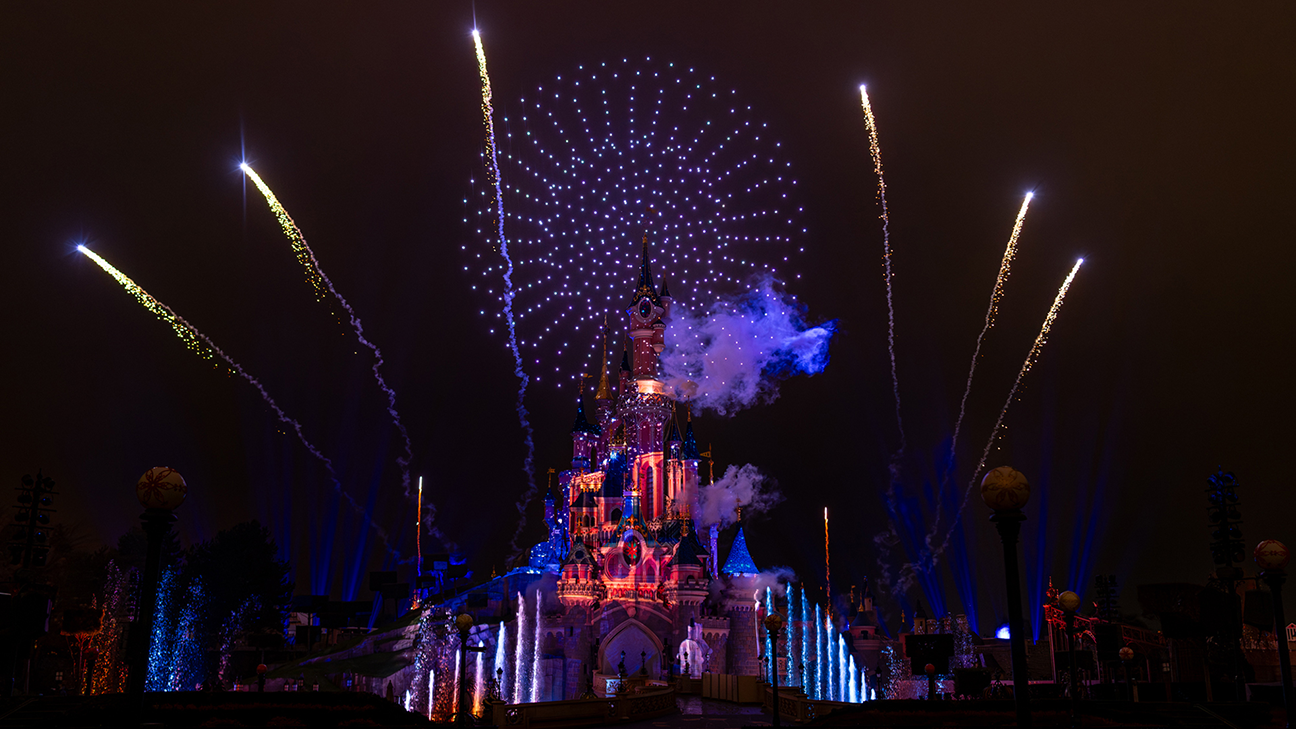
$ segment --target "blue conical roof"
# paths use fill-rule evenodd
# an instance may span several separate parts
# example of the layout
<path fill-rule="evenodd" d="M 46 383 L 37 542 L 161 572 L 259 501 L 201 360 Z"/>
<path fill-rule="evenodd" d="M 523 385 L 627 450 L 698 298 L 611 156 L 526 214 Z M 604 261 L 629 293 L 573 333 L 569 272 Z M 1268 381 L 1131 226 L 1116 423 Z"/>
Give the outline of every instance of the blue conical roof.
<path fill-rule="evenodd" d="M 696 460 L 700 459 L 698 448 L 690 417 L 687 424 L 683 442 L 683 458 L 687 459 Z"/>
<path fill-rule="evenodd" d="M 759 572 L 748 550 L 742 529 L 740 526 L 731 548 L 730 552 L 721 572 L 728 575 L 739 576 L 755 575 Z"/>

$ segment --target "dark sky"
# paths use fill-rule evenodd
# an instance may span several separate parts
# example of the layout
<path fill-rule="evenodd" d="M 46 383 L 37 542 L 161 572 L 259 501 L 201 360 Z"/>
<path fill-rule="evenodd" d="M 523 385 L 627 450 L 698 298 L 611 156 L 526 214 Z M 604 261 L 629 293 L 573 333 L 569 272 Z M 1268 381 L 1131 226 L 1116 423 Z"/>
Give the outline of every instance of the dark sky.
<path fill-rule="evenodd" d="M 1241 478 L 1245 538 L 1291 541 L 1296 497 L 1283 461 L 1294 439 L 1292 378 L 1293 162 L 1293 11 L 1282 4 L 996 5 L 721 3 L 477 3 L 475 20 L 486 40 L 496 97 L 504 102 L 579 64 L 647 54 L 699 66 L 742 92 L 782 142 L 802 187 L 809 237 L 794 292 L 816 317 L 841 322 L 826 373 L 785 383 L 779 400 L 728 419 L 700 418 L 696 428 L 722 464 L 754 463 L 777 480 L 788 500 L 748 528 L 757 563 L 789 565 L 810 582 L 822 578 L 822 507 L 832 509 L 835 590 L 875 574 L 888 456 L 898 444 L 887 359 L 880 228 L 857 85 L 867 82 L 880 128 L 891 214 L 899 376 L 910 449 L 903 463 L 906 498 L 924 503 L 953 424 L 970 354 L 1020 195 L 1037 190 L 998 323 L 985 344 L 951 489 L 961 490 L 1060 280 L 1078 255 L 1087 258 L 1040 361 L 1030 375 L 990 465 L 1013 464 L 1036 484 L 1025 535 L 1029 590 L 1050 574 L 1062 586 L 1087 589 L 1093 573 L 1116 573 L 1121 583 L 1202 579 L 1210 567 L 1202 488 L 1219 464 Z M 253 516 L 268 522 L 293 558 L 299 587 L 349 596 L 382 553 L 249 386 L 204 363 L 73 248 L 82 239 L 199 327 L 258 378 L 336 464 L 345 488 L 412 552 L 413 512 L 398 494 L 397 445 L 356 341 L 315 303 L 275 222 L 237 170 L 241 147 L 279 195 L 380 348 L 441 524 L 480 570 L 501 562 L 517 521 L 510 505 L 524 489 L 511 364 L 499 338 L 485 332 L 460 265 L 460 245 L 484 245 L 462 222 L 469 177 L 480 176 L 481 129 L 470 3 L 6 4 L 0 11 L 5 287 L 0 478 L 41 468 L 60 482 L 59 518 L 109 542 L 136 521 L 133 481 L 153 464 L 179 468 L 192 488 L 178 527 L 186 543 Z M 982 628 L 1003 615 L 997 540 L 975 495 L 953 561 L 940 566 L 947 609 L 959 610 L 958 575 L 975 575 Z M 570 396 L 539 387 L 530 395 L 540 475 L 567 459 Z"/>

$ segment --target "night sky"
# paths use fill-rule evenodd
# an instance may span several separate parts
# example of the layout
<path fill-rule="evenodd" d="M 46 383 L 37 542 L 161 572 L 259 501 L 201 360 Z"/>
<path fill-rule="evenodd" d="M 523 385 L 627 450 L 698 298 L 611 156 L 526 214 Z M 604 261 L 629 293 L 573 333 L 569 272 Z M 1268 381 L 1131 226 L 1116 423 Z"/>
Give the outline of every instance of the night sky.
<path fill-rule="evenodd" d="M 1038 364 L 1029 375 L 989 466 L 1013 464 L 1035 484 L 1023 538 L 1027 592 L 1037 595 L 1043 578 L 1088 593 L 1093 574 L 1115 573 L 1123 588 L 1150 581 L 1201 581 L 1211 568 L 1203 488 L 1218 465 L 1240 477 L 1246 541 L 1295 540 L 1288 456 L 1292 441 L 1293 224 L 1296 74 L 1290 55 L 1296 12 L 1277 3 L 1234 7 L 1176 3 L 1071 7 L 836 3 L 476 3 L 500 113 L 535 86 L 582 64 L 649 56 L 696 66 L 739 92 L 770 125 L 799 183 L 807 250 L 789 287 L 815 319 L 840 322 L 826 372 L 784 382 L 779 399 L 729 418 L 701 417 L 695 423 L 703 448 L 713 443 L 718 465 L 753 463 L 776 480 L 787 501 L 749 525 L 748 544 L 760 566 L 787 565 L 814 586 L 823 582 L 822 508 L 831 509 L 834 592 L 879 573 L 872 537 L 885 527 L 881 494 L 898 440 L 887 355 L 881 228 L 857 86 L 867 83 L 880 130 L 891 216 L 899 378 L 909 448 L 902 464 L 906 500 L 930 505 L 987 299 L 1022 193 L 1037 191 L 996 326 L 986 339 L 950 489 L 960 493 L 1058 285 L 1077 256 L 1086 259 Z M 59 481 L 58 519 L 108 543 L 138 521 L 132 484 L 151 465 L 175 466 L 191 486 L 178 523 L 183 544 L 255 516 L 272 527 L 301 591 L 360 598 L 385 553 L 249 386 L 196 356 L 74 248 L 83 241 L 193 323 L 257 377 L 335 464 L 347 491 L 412 554 L 414 509 L 399 493 L 398 443 L 355 337 L 315 301 L 272 215 L 236 167 L 244 154 L 277 193 L 382 352 L 439 524 L 479 571 L 501 566 L 518 519 L 511 505 L 525 489 L 511 356 L 477 311 L 490 303 L 468 287 L 460 246 L 490 248 L 463 220 L 483 144 L 470 3 L 10 4 L 0 10 L 0 137 L 3 141 L 4 334 L 0 477 L 12 480 L 40 468 Z M 939 566 L 944 609 L 962 610 L 957 583 L 971 575 L 982 630 L 1004 617 L 998 541 L 975 494 L 950 561 Z M 529 392 L 539 477 L 569 460 L 572 395 L 542 382 Z M 530 510 L 529 543 L 542 537 L 539 499 Z"/>

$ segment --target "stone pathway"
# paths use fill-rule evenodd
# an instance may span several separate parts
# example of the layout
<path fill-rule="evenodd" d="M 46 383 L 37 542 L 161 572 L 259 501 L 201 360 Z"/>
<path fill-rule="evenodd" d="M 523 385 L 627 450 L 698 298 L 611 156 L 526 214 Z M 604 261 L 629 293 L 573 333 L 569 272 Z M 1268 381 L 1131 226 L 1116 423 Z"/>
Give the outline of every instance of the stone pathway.
<path fill-rule="evenodd" d="M 702 698 L 698 696 L 677 696 L 677 703 L 681 713 L 626 725 L 627 727 L 644 728 L 651 727 L 701 729 L 727 729 L 751 726 L 771 726 L 770 718 L 762 710 L 760 706 L 746 706 L 733 703 Z"/>

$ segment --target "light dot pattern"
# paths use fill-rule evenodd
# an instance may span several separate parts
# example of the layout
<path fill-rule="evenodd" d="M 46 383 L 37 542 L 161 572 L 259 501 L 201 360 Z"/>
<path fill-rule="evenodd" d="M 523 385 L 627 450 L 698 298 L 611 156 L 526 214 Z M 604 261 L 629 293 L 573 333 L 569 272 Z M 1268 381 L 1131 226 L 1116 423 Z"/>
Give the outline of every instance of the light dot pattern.
<path fill-rule="evenodd" d="M 527 92 L 500 122 L 498 152 L 513 269 L 513 311 L 525 362 L 537 381 L 577 385 L 581 374 L 597 371 L 604 314 L 625 309 L 638 276 L 641 238 L 647 235 L 659 285 L 665 279 L 673 296 L 707 305 L 722 294 L 734 291 L 753 274 L 770 273 L 787 280 L 797 276 L 786 271 L 793 256 L 803 252 L 805 235 L 797 185 L 781 145 L 737 93 L 701 71 L 645 57 L 581 66 Z M 462 247 L 471 287 L 494 301 L 504 298 L 501 257 L 490 249 L 497 211 L 490 180 L 473 179 L 465 219 L 478 241 Z M 477 308 L 494 332 L 504 333 L 503 315 L 494 303 Z"/>

